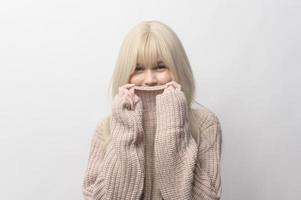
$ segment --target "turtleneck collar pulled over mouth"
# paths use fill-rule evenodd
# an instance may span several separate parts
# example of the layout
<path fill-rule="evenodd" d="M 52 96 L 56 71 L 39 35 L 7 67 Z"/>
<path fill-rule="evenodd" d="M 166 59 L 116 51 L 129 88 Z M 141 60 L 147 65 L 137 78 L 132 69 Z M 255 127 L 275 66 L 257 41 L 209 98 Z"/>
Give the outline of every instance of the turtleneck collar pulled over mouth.
<path fill-rule="evenodd" d="M 143 105 L 143 111 L 155 111 L 156 107 L 156 96 L 159 94 L 163 93 L 164 89 L 168 86 L 164 85 L 159 85 L 155 86 L 134 86 L 135 94 L 140 97 Z"/>

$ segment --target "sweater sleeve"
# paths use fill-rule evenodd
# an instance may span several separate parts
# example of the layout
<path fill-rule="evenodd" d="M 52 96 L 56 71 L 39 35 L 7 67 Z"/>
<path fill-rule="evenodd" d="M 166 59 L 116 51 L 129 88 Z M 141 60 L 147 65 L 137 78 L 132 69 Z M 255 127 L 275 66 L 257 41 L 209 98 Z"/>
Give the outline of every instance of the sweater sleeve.
<path fill-rule="evenodd" d="M 220 127 L 218 121 L 212 122 L 212 124 L 203 130 L 202 134 L 206 135 L 212 140 L 211 145 L 204 140 L 197 144 L 191 134 L 188 118 L 187 108 L 183 94 L 179 93 L 172 93 L 175 94 L 168 97 L 163 95 L 157 97 L 157 129 L 155 141 L 155 165 L 158 176 L 159 185 L 163 199 L 168 200 L 178 199 L 189 200 L 219 200 L 221 191 L 220 184 L 220 140 Z"/>
<path fill-rule="evenodd" d="M 192 198 L 192 191 L 194 172 L 197 156 L 197 145 L 191 134 L 187 117 L 187 106 L 184 98 L 184 94 L 175 91 L 174 93 L 168 92 L 162 95 L 158 95 L 156 103 L 157 125 L 155 140 L 155 169 L 157 174 L 159 186 L 162 196 L 164 200 L 176 200 L 174 199 L 189 200 Z"/>
<path fill-rule="evenodd" d="M 98 200 L 127 199 L 131 199 L 135 200 L 139 199 L 142 193 L 144 176 L 143 165 L 144 164 L 143 147 L 140 139 L 135 139 L 134 135 L 139 134 L 134 132 L 129 133 L 127 128 L 122 126 L 119 124 L 111 123 L 111 130 L 115 132 L 115 139 L 112 139 L 106 148 L 105 154 L 101 147 L 102 147 L 104 140 L 103 141 L 104 127 L 104 121 L 102 121 L 98 129 L 96 129 L 91 141 L 90 151 L 86 170 L 82 187 L 83 187 L 84 200 Z M 117 132 L 121 134 L 116 134 Z"/>
<path fill-rule="evenodd" d="M 208 126 L 201 131 L 200 136 L 200 141 L 198 146 L 198 150 L 197 163 L 194 174 L 194 179 L 192 191 L 192 200 L 219 200 L 221 197 L 222 188 L 221 185 L 221 171 L 220 167 L 221 155 L 221 127 L 217 116 L 213 114 L 213 120 L 210 121 Z"/>

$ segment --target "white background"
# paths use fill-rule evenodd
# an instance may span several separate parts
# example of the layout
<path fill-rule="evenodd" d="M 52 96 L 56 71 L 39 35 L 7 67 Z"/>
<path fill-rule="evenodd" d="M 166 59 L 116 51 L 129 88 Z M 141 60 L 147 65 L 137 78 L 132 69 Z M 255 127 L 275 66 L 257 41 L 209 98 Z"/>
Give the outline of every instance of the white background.
<path fill-rule="evenodd" d="M 157 0 L 147 1 L 86 1 L 82 0 L 22 1 L 6 1 L 0 3 L 0 145 L 0 189 L 1 199 L 52 200 L 82 200 L 81 185 L 87 162 L 91 136 L 98 121 L 109 113 L 111 97 L 108 88 L 121 43 L 127 31 L 141 20 L 159 20 L 167 24 L 177 33 L 183 44 L 189 58 L 197 83 L 197 100 L 217 114 L 221 122 L 223 131 L 222 181 L 223 192 L 222 200 L 285 200 L 300 199 L 301 174 L 300 149 L 301 138 L 300 119 L 300 96 L 301 32 L 301 2 L 297 0 L 255 0 L 161 1 Z"/>

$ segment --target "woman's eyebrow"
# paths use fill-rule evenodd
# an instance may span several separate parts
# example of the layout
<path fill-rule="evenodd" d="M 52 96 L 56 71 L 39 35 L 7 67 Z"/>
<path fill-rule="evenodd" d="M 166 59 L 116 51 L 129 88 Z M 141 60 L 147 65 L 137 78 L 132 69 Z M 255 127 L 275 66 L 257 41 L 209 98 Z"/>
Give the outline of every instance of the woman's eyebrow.
<path fill-rule="evenodd" d="M 140 67 L 144 68 L 144 65 L 139 63 L 136 63 L 136 67 Z M 164 64 L 164 62 L 160 60 L 158 62 L 157 60 L 157 65 Z M 152 68 L 156 68 L 158 66 L 152 66 Z"/>

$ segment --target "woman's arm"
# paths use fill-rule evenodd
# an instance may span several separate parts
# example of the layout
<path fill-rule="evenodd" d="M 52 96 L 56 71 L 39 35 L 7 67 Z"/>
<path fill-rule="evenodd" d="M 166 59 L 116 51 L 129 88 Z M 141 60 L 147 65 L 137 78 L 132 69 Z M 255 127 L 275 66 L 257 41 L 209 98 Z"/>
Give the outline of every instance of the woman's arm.
<path fill-rule="evenodd" d="M 169 90 L 165 89 L 164 93 L 156 96 L 156 113 L 157 125 L 155 141 L 155 168 L 157 175 L 159 187 L 164 200 L 172 200 L 177 199 L 186 200 L 190 200 L 192 196 L 193 172 L 194 171 L 197 158 L 197 145 L 190 132 L 188 121 L 188 116 L 186 100 L 183 92 L 178 90 Z"/>
<path fill-rule="evenodd" d="M 97 126 L 92 136 L 92 138 L 90 144 L 90 148 L 88 161 L 84 176 L 83 185 L 82 184 L 83 193 L 85 200 L 89 200 L 92 198 L 92 194 L 95 189 L 95 183 L 97 178 L 99 174 L 99 168 L 103 159 L 103 149 L 101 149 L 102 146 L 104 141 L 103 139 L 105 123 L 106 123 L 105 120 L 101 120 Z"/>
<path fill-rule="evenodd" d="M 173 90 L 175 91 L 169 91 L 162 95 L 157 95 L 157 129 L 155 141 L 155 162 L 156 172 L 158 173 L 159 185 L 162 195 L 165 200 L 179 199 L 190 200 L 216 200 L 220 198 L 220 180 L 219 165 L 220 151 L 218 138 L 219 134 L 219 128 L 216 123 L 206 129 L 204 134 L 216 135 L 216 141 L 209 147 L 205 142 L 198 148 L 196 143 L 191 134 L 188 119 L 188 109 L 184 94 L 180 91 Z"/>
<path fill-rule="evenodd" d="M 126 199 L 138 200 L 142 194 L 144 181 L 144 148 L 141 137 L 142 137 L 142 128 L 141 113 L 142 105 L 141 101 L 136 106 L 136 111 L 130 111 L 119 107 L 114 111 L 114 107 L 112 113 L 111 130 L 112 138 L 110 144 L 107 146 L 105 155 L 101 158 L 100 146 L 102 142 L 101 137 L 99 137 L 102 133 L 96 131 L 92 139 L 89 158 L 83 185 L 83 193 L 86 200 L 97 200 Z M 115 102 L 115 106 L 122 106 L 121 104 Z"/>
<path fill-rule="evenodd" d="M 220 200 L 222 191 L 221 182 L 221 168 L 220 164 L 221 160 L 221 127 L 218 118 L 214 115 L 212 120 L 208 123 L 210 125 L 205 128 L 199 133 L 201 137 L 198 149 L 197 163 L 196 168 L 194 174 L 194 180 L 192 194 L 193 200 Z"/>

